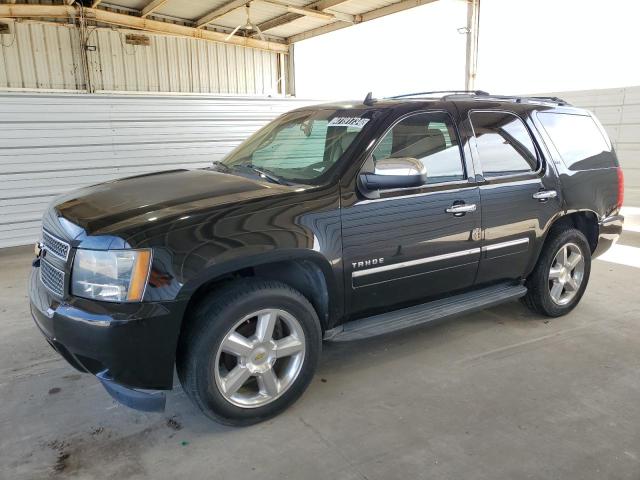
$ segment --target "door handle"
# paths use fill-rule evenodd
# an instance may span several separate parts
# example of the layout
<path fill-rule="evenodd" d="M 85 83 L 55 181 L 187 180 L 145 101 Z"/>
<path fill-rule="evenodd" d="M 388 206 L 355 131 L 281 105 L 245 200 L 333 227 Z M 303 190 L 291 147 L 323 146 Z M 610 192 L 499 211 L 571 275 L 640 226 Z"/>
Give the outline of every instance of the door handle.
<path fill-rule="evenodd" d="M 543 202 L 549 199 L 556 198 L 558 193 L 554 190 L 542 190 L 533 194 L 533 198 Z"/>
<path fill-rule="evenodd" d="M 467 213 L 476 211 L 476 204 L 455 204 L 450 207 L 446 208 L 446 213 L 451 213 L 455 216 L 462 216 Z"/>

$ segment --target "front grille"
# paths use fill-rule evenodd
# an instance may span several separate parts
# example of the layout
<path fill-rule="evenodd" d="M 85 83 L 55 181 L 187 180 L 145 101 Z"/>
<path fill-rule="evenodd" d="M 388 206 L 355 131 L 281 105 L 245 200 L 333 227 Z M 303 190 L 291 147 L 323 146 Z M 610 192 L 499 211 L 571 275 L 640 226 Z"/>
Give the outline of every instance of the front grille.
<path fill-rule="evenodd" d="M 69 244 L 52 235 L 45 230 L 43 230 L 43 243 L 47 252 L 65 261 L 67 260 L 70 248 Z"/>
<path fill-rule="evenodd" d="M 43 259 L 40 260 L 40 278 L 45 287 L 57 296 L 62 297 L 64 293 L 64 284 L 65 276 L 64 272 L 58 269 Z"/>

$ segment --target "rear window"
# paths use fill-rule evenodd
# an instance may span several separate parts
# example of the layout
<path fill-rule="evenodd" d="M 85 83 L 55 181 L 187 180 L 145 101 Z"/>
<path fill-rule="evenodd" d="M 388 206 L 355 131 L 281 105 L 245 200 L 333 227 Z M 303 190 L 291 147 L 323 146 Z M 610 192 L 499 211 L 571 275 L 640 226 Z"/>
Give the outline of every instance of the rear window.
<path fill-rule="evenodd" d="M 582 170 L 615 166 L 615 160 L 608 143 L 602 132 L 591 116 L 585 115 L 547 112 L 538 112 L 537 116 L 554 145 L 563 162 L 571 170 Z"/>

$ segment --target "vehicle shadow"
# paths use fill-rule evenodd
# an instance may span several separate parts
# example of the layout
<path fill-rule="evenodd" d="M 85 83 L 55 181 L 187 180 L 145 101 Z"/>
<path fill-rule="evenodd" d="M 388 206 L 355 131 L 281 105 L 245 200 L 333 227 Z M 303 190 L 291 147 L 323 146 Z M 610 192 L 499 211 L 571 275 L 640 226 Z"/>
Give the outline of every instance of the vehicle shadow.
<path fill-rule="evenodd" d="M 441 348 L 455 342 L 463 336 L 498 327 L 532 328 L 550 320 L 532 312 L 519 302 L 510 302 L 492 308 L 456 317 L 433 321 L 427 324 L 367 339 L 348 342 L 335 342 L 325 341 L 319 369 L 321 373 L 329 373 L 334 369 L 355 369 L 362 359 L 375 355 L 376 363 L 388 361 L 396 361 L 400 358 L 413 355 L 417 351 L 422 351 L 432 348 Z M 469 352 L 460 351 L 461 356 Z"/>

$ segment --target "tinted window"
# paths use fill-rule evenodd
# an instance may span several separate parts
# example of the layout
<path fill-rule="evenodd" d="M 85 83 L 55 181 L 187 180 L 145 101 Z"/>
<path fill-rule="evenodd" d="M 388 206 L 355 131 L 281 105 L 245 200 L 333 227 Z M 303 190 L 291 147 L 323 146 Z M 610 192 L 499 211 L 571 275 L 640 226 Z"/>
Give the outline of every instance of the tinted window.
<path fill-rule="evenodd" d="M 613 165 L 613 160 L 608 143 L 599 128 L 590 116 L 544 112 L 539 112 L 537 116 L 551 139 L 566 166 L 575 169 L 609 167 Z"/>
<path fill-rule="evenodd" d="M 513 114 L 501 112 L 471 112 L 470 116 L 476 139 L 477 148 L 484 176 L 489 177 L 517 174 L 537 170 L 537 157 L 534 145 L 530 135 L 521 119 Z"/>
<path fill-rule="evenodd" d="M 464 179 L 464 171 L 457 137 L 451 121 L 448 115 L 444 113 L 421 113 L 407 117 L 395 125 L 385 136 L 376 148 L 373 154 L 374 162 L 384 158 L 394 158 L 409 157 L 417 159 L 425 165 L 429 183 L 439 183 Z"/>

